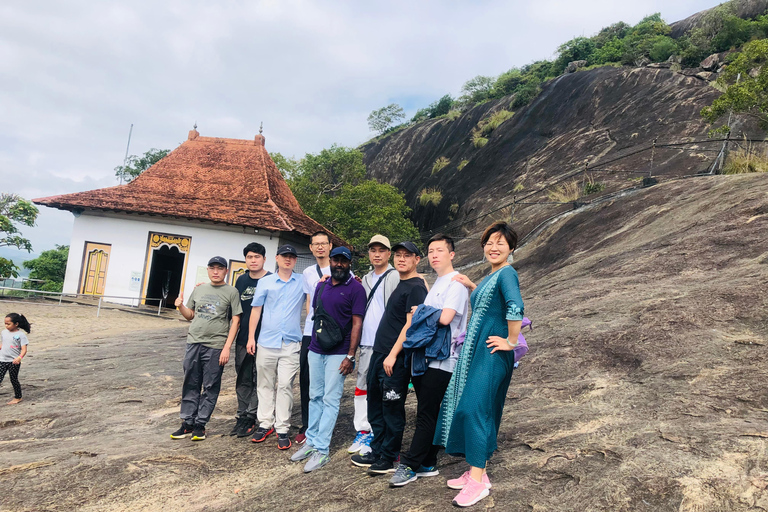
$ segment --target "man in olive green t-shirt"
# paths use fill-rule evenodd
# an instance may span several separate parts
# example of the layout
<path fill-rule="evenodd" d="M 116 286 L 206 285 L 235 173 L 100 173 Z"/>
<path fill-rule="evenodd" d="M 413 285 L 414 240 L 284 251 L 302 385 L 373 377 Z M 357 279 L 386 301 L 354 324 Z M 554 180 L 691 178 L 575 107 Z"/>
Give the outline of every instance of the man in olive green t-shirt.
<path fill-rule="evenodd" d="M 186 351 L 183 364 L 184 374 L 180 415 L 183 422 L 181 428 L 171 435 L 171 439 L 180 439 L 192 434 L 192 441 L 205 440 L 205 427 L 215 407 L 218 398 L 224 366 L 229 362 L 230 349 L 238 331 L 242 309 L 239 293 L 235 287 L 226 284 L 227 260 L 217 255 L 208 261 L 208 275 L 211 283 L 201 284 L 194 289 L 185 307 L 182 296 L 178 297 L 175 303 L 182 315 L 191 322 L 188 333 Z"/>

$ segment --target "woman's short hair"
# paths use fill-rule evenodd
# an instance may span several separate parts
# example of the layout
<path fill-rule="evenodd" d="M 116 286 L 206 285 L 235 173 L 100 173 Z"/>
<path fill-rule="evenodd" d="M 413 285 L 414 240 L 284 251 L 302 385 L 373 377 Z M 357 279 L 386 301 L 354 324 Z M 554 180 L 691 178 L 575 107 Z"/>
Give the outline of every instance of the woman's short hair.
<path fill-rule="evenodd" d="M 514 229 L 507 223 L 502 221 L 499 221 L 492 224 L 485 229 L 481 238 L 481 246 L 485 246 L 485 245 L 493 234 L 498 233 L 506 240 L 511 250 L 515 250 L 518 242 L 518 236 Z"/>

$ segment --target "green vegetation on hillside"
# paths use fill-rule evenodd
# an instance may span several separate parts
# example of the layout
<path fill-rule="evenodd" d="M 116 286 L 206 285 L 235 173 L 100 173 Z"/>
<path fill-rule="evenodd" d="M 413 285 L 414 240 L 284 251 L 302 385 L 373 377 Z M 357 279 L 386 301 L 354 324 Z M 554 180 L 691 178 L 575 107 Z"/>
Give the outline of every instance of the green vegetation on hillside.
<path fill-rule="evenodd" d="M 512 95 L 509 108 L 516 109 L 529 104 L 540 92 L 543 83 L 564 73 L 571 62 L 582 61 L 579 69 L 590 69 L 601 66 L 638 65 L 642 63 L 663 62 L 671 59 L 675 66 L 697 67 L 703 59 L 712 54 L 738 48 L 751 41 L 768 38 L 768 13 L 749 20 L 741 19 L 736 14 L 736 5 L 732 0 L 708 11 L 696 27 L 677 39 L 670 37 L 671 28 L 658 13 L 646 17 L 632 27 L 622 21 L 605 27 L 592 37 L 577 37 L 560 45 L 555 60 L 537 61 L 521 67 L 514 67 L 495 77 L 479 75 L 469 80 L 463 85 L 460 96 L 454 100 L 450 95 L 445 95 L 425 108 L 419 110 L 409 122 L 395 126 L 391 124 L 380 134 L 388 134 L 425 120 L 442 118 L 455 119 L 459 113 L 483 102 Z M 472 139 L 475 147 L 482 148 L 487 142 L 486 134 L 479 134 Z"/>
<path fill-rule="evenodd" d="M 329 229 L 359 250 L 365 247 L 373 234 L 381 233 L 396 241 L 418 238 L 418 231 L 408 216 L 411 210 L 407 207 L 403 194 L 391 185 L 365 178 L 366 169 L 363 163 L 363 154 L 358 150 L 334 145 L 316 154 L 307 154 L 300 160 L 285 157 L 279 153 L 273 153 L 271 157 L 285 178 L 294 195 L 306 214 Z"/>

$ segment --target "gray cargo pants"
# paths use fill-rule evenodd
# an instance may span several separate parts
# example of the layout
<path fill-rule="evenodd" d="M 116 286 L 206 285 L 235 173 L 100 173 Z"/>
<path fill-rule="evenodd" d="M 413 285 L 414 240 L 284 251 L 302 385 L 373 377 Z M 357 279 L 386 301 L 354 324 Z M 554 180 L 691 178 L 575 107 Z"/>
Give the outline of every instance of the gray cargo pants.
<path fill-rule="evenodd" d="M 219 394 L 224 367 L 219 365 L 221 350 L 207 347 L 199 343 L 188 343 L 183 364 L 184 376 L 181 405 L 181 418 L 185 423 L 203 425 L 207 424 L 214 410 Z"/>

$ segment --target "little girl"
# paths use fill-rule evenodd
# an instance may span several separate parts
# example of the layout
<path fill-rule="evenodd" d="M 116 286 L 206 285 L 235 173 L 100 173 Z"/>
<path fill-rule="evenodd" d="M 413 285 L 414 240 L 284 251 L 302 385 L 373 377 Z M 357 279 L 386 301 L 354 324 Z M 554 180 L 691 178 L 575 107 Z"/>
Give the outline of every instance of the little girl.
<path fill-rule="evenodd" d="M 6 403 L 9 405 L 16 404 L 22 401 L 22 396 L 21 387 L 18 378 L 19 371 L 22 358 L 26 355 L 28 342 L 27 336 L 20 330 L 23 330 L 29 333 L 31 329 L 29 322 L 24 316 L 16 313 L 9 313 L 4 320 L 5 329 L 0 334 L 0 385 L 9 370 L 12 387 L 13 387 L 15 398 Z"/>

